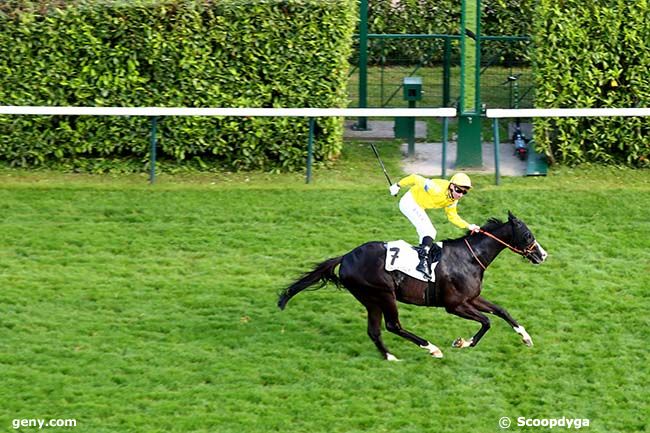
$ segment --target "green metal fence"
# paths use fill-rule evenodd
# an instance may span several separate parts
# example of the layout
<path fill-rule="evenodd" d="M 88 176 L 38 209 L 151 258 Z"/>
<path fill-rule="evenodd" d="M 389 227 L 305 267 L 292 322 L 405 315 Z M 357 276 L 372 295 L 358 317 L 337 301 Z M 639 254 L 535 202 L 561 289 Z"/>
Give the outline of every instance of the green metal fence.
<path fill-rule="evenodd" d="M 423 100 L 417 104 L 422 107 L 451 107 L 457 105 L 460 92 L 460 35 L 420 34 L 368 34 L 367 69 L 367 107 L 405 107 L 409 104 L 401 98 L 401 86 L 404 76 L 422 76 L 424 92 Z M 489 108 L 533 108 L 533 83 L 531 69 L 527 58 L 530 42 L 529 37 L 501 36 L 481 36 L 481 100 Z M 352 60 L 349 84 L 350 107 L 361 107 L 359 85 L 360 57 L 356 55 Z"/>

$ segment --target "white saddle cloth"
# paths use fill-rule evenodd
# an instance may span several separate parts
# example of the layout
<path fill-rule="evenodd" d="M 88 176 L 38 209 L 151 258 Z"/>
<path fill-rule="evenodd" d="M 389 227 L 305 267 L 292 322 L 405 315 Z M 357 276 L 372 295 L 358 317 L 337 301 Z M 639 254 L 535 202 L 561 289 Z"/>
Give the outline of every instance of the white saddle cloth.
<path fill-rule="evenodd" d="M 419 263 L 419 257 L 417 252 L 412 245 L 402 240 L 397 240 L 386 243 L 385 271 L 393 271 L 397 270 L 421 281 L 434 281 L 435 277 L 434 273 L 438 262 L 431 264 L 430 268 L 431 280 L 427 279 L 421 272 L 415 269 Z M 437 245 L 442 247 L 442 243 L 438 241 Z"/>

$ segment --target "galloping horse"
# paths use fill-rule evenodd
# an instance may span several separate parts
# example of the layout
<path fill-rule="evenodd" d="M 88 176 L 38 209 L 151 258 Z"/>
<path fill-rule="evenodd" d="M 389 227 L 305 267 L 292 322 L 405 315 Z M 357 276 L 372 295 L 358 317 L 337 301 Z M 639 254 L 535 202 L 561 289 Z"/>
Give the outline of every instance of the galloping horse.
<path fill-rule="evenodd" d="M 381 322 L 383 316 L 387 330 L 416 344 L 438 359 L 443 356 L 440 349 L 428 341 L 404 329 L 399 320 L 397 302 L 423 306 L 433 306 L 444 307 L 447 312 L 463 318 L 480 322 L 481 328 L 469 341 L 459 338 L 453 342 L 453 347 L 462 348 L 475 346 L 490 328 L 490 320 L 482 313 L 491 313 L 508 322 L 528 346 L 532 346 L 532 339 L 525 329 L 515 321 L 505 309 L 488 301 L 480 296 L 484 271 L 503 249 L 507 248 L 521 255 L 534 264 L 540 264 L 546 259 L 547 254 L 524 223 L 509 212 L 508 221 L 504 223 L 495 219 L 490 219 L 477 234 L 469 234 L 458 239 L 444 241 L 441 258 L 435 269 L 435 286 L 397 271 L 385 271 L 386 251 L 385 242 L 369 242 L 359 246 L 345 255 L 325 260 L 281 292 L 278 302 L 279 309 L 284 309 L 289 300 L 299 292 L 320 282 L 322 288 L 328 281 L 343 286 L 368 310 L 368 335 L 384 358 L 390 361 L 398 360 L 387 348 L 381 338 Z M 334 270 L 338 265 L 338 276 Z"/>

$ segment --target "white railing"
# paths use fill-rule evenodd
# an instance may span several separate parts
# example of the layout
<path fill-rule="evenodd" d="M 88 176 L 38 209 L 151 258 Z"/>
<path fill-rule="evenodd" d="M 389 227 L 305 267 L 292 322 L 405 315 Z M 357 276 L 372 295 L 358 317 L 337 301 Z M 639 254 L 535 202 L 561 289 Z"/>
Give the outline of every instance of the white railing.
<path fill-rule="evenodd" d="M 495 149 L 495 182 L 498 186 L 500 182 L 499 167 L 499 154 L 498 150 L 499 146 L 499 119 L 509 118 L 514 119 L 546 117 L 547 118 L 592 117 L 643 117 L 650 116 L 650 108 L 549 108 L 547 109 L 488 109 L 485 114 L 487 118 L 493 119 L 493 133 Z"/>
<path fill-rule="evenodd" d="M 311 182 L 315 118 L 324 117 L 429 117 L 444 118 L 443 147 L 446 142 L 448 123 L 448 119 L 456 116 L 456 108 L 385 108 L 381 109 L 373 108 L 200 108 L 178 107 L 86 107 L 64 106 L 0 106 L 0 115 L 63 115 L 86 116 L 143 116 L 151 119 L 150 140 L 150 182 L 154 184 L 155 178 L 157 121 L 159 117 L 176 116 L 256 117 L 293 117 L 309 119 L 309 130 L 306 183 Z"/>
<path fill-rule="evenodd" d="M 307 182 L 310 183 L 313 157 L 314 119 L 321 117 L 386 117 L 443 118 L 443 155 L 446 148 L 448 133 L 448 119 L 457 117 L 456 108 L 200 108 L 178 107 L 86 107 L 64 106 L 0 106 L 0 115 L 56 115 L 97 116 L 139 116 L 151 118 L 150 149 L 150 183 L 155 181 L 157 118 L 173 116 L 260 117 L 292 117 L 309 119 L 309 132 L 307 166 Z M 561 117 L 641 117 L 650 116 L 650 108 L 563 108 L 541 109 L 495 109 L 486 109 L 485 116 L 493 120 L 493 127 L 495 150 L 495 182 L 499 184 L 499 119 L 512 118 Z M 443 156 L 442 169 L 443 177 L 445 172 L 445 159 Z"/>
<path fill-rule="evenodd" d="M 641 117 L 650 116 L 650 108 L 552 108 L 548 109 L 490 109 L 486 110 L 486 117 L 491 118 L 523 118 L 546 117 Z"/>
<path fill-rule="evenodd" d="M 33 115 L 86 115 L 163 117 L 168 116 L 203 116 L 266 117 L 394 117 L 456 117 L 456 108 L 199 108 L 177 107 L 85 107 L 63 106 L 0 106 L 0 114 Z"/>

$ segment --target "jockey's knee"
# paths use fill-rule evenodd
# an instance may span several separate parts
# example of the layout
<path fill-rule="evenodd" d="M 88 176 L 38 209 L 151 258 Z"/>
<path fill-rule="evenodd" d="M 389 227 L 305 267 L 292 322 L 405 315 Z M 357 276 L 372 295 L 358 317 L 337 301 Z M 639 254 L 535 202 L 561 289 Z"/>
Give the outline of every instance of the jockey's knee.
<path fill-rule="evenodd" d="M 432 244 L 435 239 L 437 235 L 437 233 L 435 229 L 434 228 L 430 228 L 426 230 L 419 231 L 420 238 L 422 243 L 424 243 L 427 239 L 431 239 Z"/>

